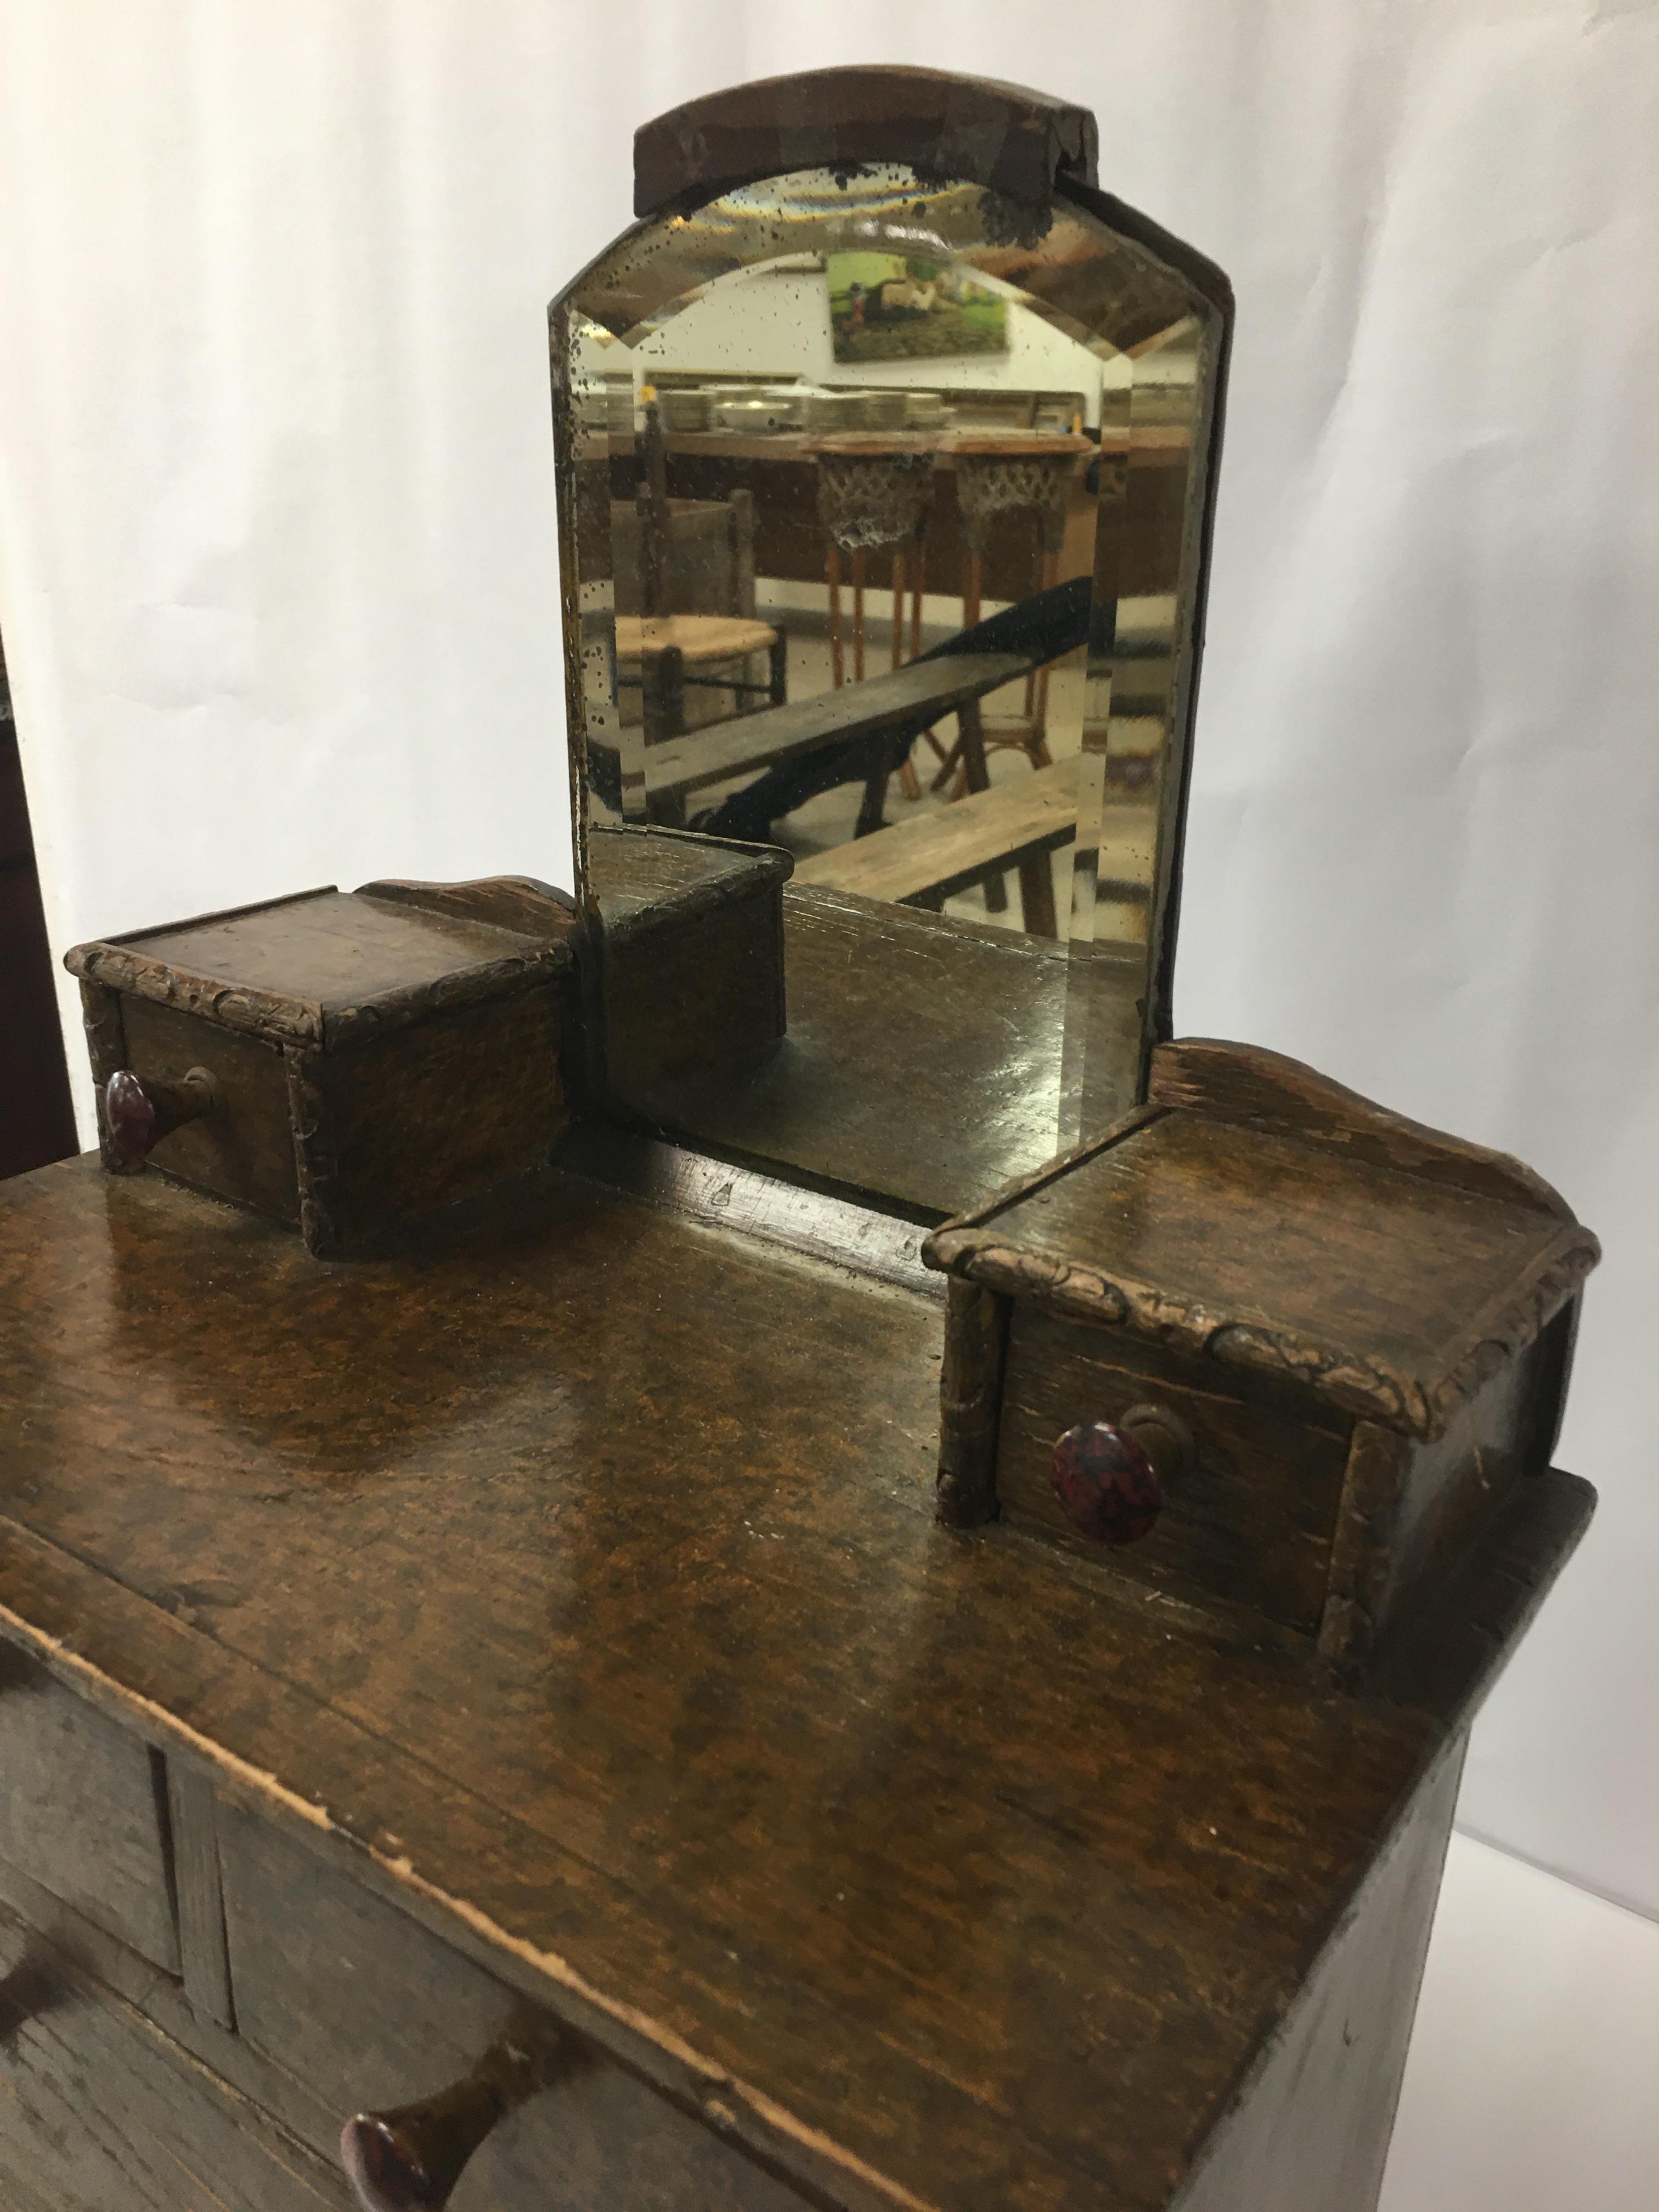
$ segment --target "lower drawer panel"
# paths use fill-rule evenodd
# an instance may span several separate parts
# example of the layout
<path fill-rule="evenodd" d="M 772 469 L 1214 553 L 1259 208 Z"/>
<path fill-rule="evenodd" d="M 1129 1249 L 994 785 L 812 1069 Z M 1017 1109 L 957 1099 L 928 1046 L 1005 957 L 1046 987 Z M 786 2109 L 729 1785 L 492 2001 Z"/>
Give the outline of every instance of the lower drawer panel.
<path fill-rule="evenodd" d="M 9 1914 L 0 1912 L 0 2202 L 9 2212 L 350 2212 L 350 2192 L 328 2166 L 116 1996 L 92 1982 Z"/>
<path fill-rule="evenodd" d="M 239 2032 L 346 2118 L 358 2110 L 393 2108 L 429 2095 L 468 2074 L 498 2036 L 524 2037 L 526 2001 L 313 1850 L 253 1815 L 221 1808 L 220 1844 L 232 1978 Z M 450 2199 L 453 2212 L 787 2212 L 801 2202 L 786 2185 L 601 2052 L 503 2119 L 472 2158 Z"/>
<path fill-rule="evenodd" d="M 0 1856 L 152 1963 L 177 1974 L 180 1959 L 162 1823 L 161 1771 L 146 1744 L 68 1691 L 17 1647 L 0 1644 Z"/>

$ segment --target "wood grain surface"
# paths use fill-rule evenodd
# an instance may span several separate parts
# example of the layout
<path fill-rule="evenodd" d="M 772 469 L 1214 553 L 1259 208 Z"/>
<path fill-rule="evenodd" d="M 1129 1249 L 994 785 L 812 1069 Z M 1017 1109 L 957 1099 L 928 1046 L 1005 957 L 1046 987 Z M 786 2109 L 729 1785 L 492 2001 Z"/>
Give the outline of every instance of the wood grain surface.
<path fill-rule="evenodd" d="M 1296 1993 L 1394 1825 L 1498 1667 L 1588 1516 L 1583 1486 L 1554 1475 L 1521 1485 L 1374 1696 L 1329 1696 L 1274 1638 L 1120 1597 L 1084 1563 L 1057 1572 L 1010 1530 L 954 1536 L 932 1517 L 939 1311 L 927 1301 L 577 1187 L 370 1263 L 320 1266 L 277 1230 L 159 1182 L 104 1178 L 90 1159 L 46 1170 L 0 1192 L 0 1292 L 13 1319 L 0 1384 L 0 1619 L 56 1673 L 158 1741 L 217 1764 L 223 1789 L 540 2002 L 751 2150 L 849 2205 L 1164 2208 Z"/>
<path fill-rule="evenodd" d="M 1066 1312 L 1199 1358 L 1297 1380 L 1328 1406 L 1425 1439 L 1434 1438 L 1507 1358 L 1516 1357 L 1575 1296 L 1601 1255 L 1595 1236 L 1552 1208 L 1376 1163 L 1362 1150 L 1217 1118 L 1205 1110 L 1152 1107 L 932 1237 L 932 1264 L 959 1268 L 1003 1293 L 1026 1292 Z"/>

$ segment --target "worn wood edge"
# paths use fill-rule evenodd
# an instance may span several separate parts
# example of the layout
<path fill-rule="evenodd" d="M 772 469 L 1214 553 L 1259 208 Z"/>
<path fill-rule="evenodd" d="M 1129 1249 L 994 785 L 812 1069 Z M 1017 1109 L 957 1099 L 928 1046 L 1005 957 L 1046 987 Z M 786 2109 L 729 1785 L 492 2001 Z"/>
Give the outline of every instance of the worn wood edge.
<path fill-rule="evenodd" d="M 1011 1300 L 956 1276 L 948 1279 L 940 1383 L 940 1430 L 936 1489 L 938 1518 L 951 1528 L 976 1528 L 994 1518 L 998 1510 L 996 1468 Z"/>
<path fill-rule="evenodd" d="M 1080 1260 L 1051 1256 L 1007 1241 L 994 1228 L 978 1226 L 1011 1202 L 1106 1146 L 1100 1139 L 1006 1192 L 975 1216 L 961 1217 L 934 1231 L 923 1246 L 924 1263 L 1103 1328 L 1121 1328 L 1140 1342 L 1297 1383 L 1334 1409 L 1423 1441 L 1431 1441 L 1506 1361 L 1527 1347 L 1577 1291 L 1601 1255 L 1597 1239 L 1575 1224 L 1564 1228 L 1519 1277 L 1511 1280 L 1453 1343 L 1439 1374 L 1426 1379 L 1389 1361 L 1232 1314 Z M 1132 1115 L 1110 1134 L 1115 1142 L 1137 1124 Z M 1169 1108 L 1137 1109 L 1143 1120 Z"/>
<path fill-rule="evenodd" d="M 1596 1493 L 1589 1483 L 1564 1470 L 1522 1477 L 1490 1518 L 1437 1571 L 1424 1576 L 1389 1626 L 1378 1662 L 1366 1687 L 1365 1700 L 1446 1711 L 1449 1723 L 1459 1729 L 1472 1718 L 1583 1536 L 1596 1508 Z"/>
<path fill-rule="evenodd" d="M 536 945 L 495 960 L 454 969 L 431 981 L 409 986 L 354 1003 L 326 1003 L 322 1009 L 322 1042 L 331 1050 L 356 1047 L 436 1015 L 490 1000 L 523 995 L 568 969 L 574 956 L 570 944 L 562 941 Z"/>
<path fill-rule="evenodd" d="M 864 2206 L 874 2212 L 941 2212 L 935 2202 L 910 2191 L 696 2047 L 651 2014 L 605 1991 L 559 1954 L 514 1936 L 486 1912 L 420 1874 L 389 1837 L 377 1843 L 151 1698 L 124 1684 L 64 1639 L 0 1601 L 0 1638 L 24 1647 L 65 1686 L 173 1758 L 180 1754 L 210 1772 L 232 1801 L 309 1840 L 313 1850 L 332 1844 L 347 1850 L 365 1887 L 480 1966 L 544 2007 L 568 2003 L 567 2023 L 666 2100 L 829 2212 Z M 163 1623 L 187 1644 L 208 1644 L 217 1656 L 325 1717 L 333 1729 L 403 1766 L 420 1763 L 283 1679 L 227 1650 L 6 1516 L 0 1514 L 0 1536 L 48 1559 L 59 1573 L 119 1597 Z M 465 1804 L 546 1844 L 550 1839 L 435 1772 L 428 1774 L 453 1804 Z"/>
<path fill-rule="evenodd" d="M 1322 1145 L 1377 1166 L 1573 1221 L 1577 1218 L 1561 1195 L 1522 1161 L 1399 1115 L 1290 1057 L 1266 1048 L 1218 1039 L 1190 1038 L 1158 1045 L 1152 1054 L 1149 1097 L 1171 1108 L 1198 1111 L 1236 1125 Z"/>
<path fill-rule="evenodd" d="M 1023 1172 L 998 1186 L 980 1203 L 939 1224 L 923 1243 L 923 1264 L 944 1273 L 960 1273 L 959 1257 L 977 1250 L 981 1241 L 969 1233 L 1024 1200 L 1059 1180 L 1079 1165 L 1122 1142 L 1138 1130 L 1162 1118 L 1167 1109 L 1153 1103 L 1137 1105 L 1109 1127 L 1036 1169 Z"/>
<path fill-rule="evenodd" d="M 323 1035 L 323 1010 L 318 1003 L 269 992 L 231 987 L 216 979 L 191 974 L 160 959 L 113 943 L 79 945 L 65 957 L 66 964 L 84 980 L 209 1019 L 222 1027 L 283 1042 L 321 1042 Z"/>
<path fill-rule="evenodd" d="M 348 1048 L 437 1013 L 527 989 L 569 966 L 574 955 L 568 943 L 532 944 L 494 961 L 474 963 L 429 981 L 397 988 L 357 1002 L 329 1004 L 225 982 L 113 943 L 81 945 L 64 957 L 84 981 L 166 1005 L 222 1027 L 278 1043 Z"/>
<path fill-rule="evenodd" d="M 1519 1277 L 1511 1281 L 1472 1318 L 1449 1351 L 1444 1377 L 1433 1394 L 1442 1410 L 1442 1425 L 1454 1411 L 1534 1341 L 1579 1291 L 1602 1256 L 1599 1239 L 1569 1218 L 1569 1222 Z"/>
<path fill-rule="evenodd" d="M 1394 1555 L 1396 1528 L 1413 1448 L 1407 1438 L 1363 1419 L 1354 1425 L 1338 1508 L 1324 1605 L 1316 1639 L 1316 1661 L 1328 1679 L 1341 1687 L 1352 1685 L 1369 1659 L 1378 1637 Z"/>
<path fill-rule="evenodd" d="M 128 1063 L 122 1002 L 119 992 L 82 977 L 79 983 L 84 1031 L 94 1085 L 95 1123 L 100 1153 L 106 1169 L 112 1170 L 106 1117 L 105 1094 L 110 1079 Z"/>
<path fill-rule="evenodd" d="M 159 925 L 153 925 L 72 947 L 64 956 L 64 966 L 77 975 L 84 971 L 76 964 L 82 956 L 114 947 L 136 947 L 155 937 L 240 918 L 337 894 L 337 885 L 324 884 L 297 892 L 221 909 L 211 910 Z"/>
<path fill-rule="evenodd" d="M 655 933 L 665 927 L 753 899 L 763 889 L 781 885 L 793 871 L 794 857 L 779 847 L 726 839 L 653 824 L 647 827 L 634 825 L 593 825 L 589 840 L 588 909 L 607 948 L 618 951 Z M 600 842 L 614 838 L 669 839 L 708 850 L 725 857 L 741 856 L 753 866 L 660 894 L 631 913 L 611 921 L 605 915 L 604 854 L 625 850 Z"/>
<path fill-rule="evenodd" d="M 1122 1328 L 1134 1339 L 1169 1351 L 1296 1382 L 1338 1411 L 1370 1419 L 1412 1436 L 1428 1439 L 1443 1425 L 1444 1411 L 1418 1378 L 1384 1362 L 1215 1310 L 1193 1300 L 1083 1262 L 1055 1258 L 1004 1242 L 996 1230 L 937 1231 L 928 1243 L 935 1255 L 929 1262 L 1011 1297 L 1027 1298 L 1066 1316 L 1104 1328 Z"/>
<path fill-rule="evenodd" d="M 1273 2020 L 1234 2088 L 1213 2110 L 1198 2152 L 1182 2176 L 1168 2212 L 1181 2212 L 1206 2179 L 1215 2158 L 1227 2156 L 1230 2146 L 1224 2137 L 1229 2120 L 1246 2107 L 1296 2028 L 1304 2004 L 1315 1996 L 1321 1966 L 1366 1910 L 1399 1850 L 1407 1842 L 1411 1823 L 1421 1802 L 1444 1783 L 1454 1778 L 1447 1771 L 1455 1766 L 1460 1775 L 1468 1750 L 1468 1732 L 1449 1738 L 1409 1795 L 1398 1804 L 1385 1838 L 1343 1907 L 1333 1919 L 1297 1991 Z M 1440 1856 L 1442 1872 L 1454 1822 L 1449 1817 Z M 1417 1983 L 1420 1992 L 1422 1970 L 1419 1966 Z"/>
<path fill-rule="evenodd" d="M 501 876 L 457 883 L 395 878 L 379 879 L 360 885 L 352 895 L 507 931 L 515 934 L 567 945 L 580 923 L 580 910 L 573 896 L 538 878 L 524 876 Z"/>
<path fill-rule="evenodd" d="M 330 1138 L 331 1121 L 321 1080 L 321 1054 L 289 1045 L 283 1051 L 297 1184 L 300 1231 L 308 1250 L 315 1256 L 327 1256 L 339 1246 L 337 1167 Z"/>
<path fill-rule="evenodd" d="M 853 64 L 755 80 L 690 100 L 638 126 L 634 141 L 635 213 L 643 219 L 690 203 L 704 203 L 766 177 L 823 166 L 841 171 L 893 161 L 985 186 L 1012 200 L 1046 206 L 1059 176 L 1093 185 L 1097 164 L 1097 131 L 1092 112 L 1076 104 L 1004 82 L 915 67 Z"/>

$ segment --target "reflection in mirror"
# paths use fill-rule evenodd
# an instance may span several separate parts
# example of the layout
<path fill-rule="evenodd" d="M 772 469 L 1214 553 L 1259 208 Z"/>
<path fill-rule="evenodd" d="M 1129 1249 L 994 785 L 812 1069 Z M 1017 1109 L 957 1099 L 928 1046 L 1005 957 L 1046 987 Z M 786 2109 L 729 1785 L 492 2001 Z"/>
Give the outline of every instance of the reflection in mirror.
<path fill-rule="evenodd" d="M 605 1085 L 617 1110 L 653 1127 L 925 1217 L 943 1215 L 1120 1114 L 1139 1095 L 1175 835 L 1220 315 L 1185 276 L 1079 204 L 1058 200 L 1045 227 L 983 190 L 890 168 L 778 177 L 631 231 L 554 304 L 552 329 L 568 641 L 582 782 L 579 842 L 583 896 L 602 947 Z"/>

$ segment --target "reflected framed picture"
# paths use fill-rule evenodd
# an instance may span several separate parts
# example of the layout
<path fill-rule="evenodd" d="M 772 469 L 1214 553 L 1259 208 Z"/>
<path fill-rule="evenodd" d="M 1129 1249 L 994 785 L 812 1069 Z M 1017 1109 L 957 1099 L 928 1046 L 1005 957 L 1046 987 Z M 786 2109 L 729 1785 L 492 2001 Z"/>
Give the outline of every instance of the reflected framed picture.
<path fill-rule="evenodd" d="M 865 364 L 926 358 L 1005 353 L 1009 349 L 1006 301 L 956 265 L 930 258 L 871 252 L 831 252 L 825 257 L 834 357 L 837 363 Z"/>

